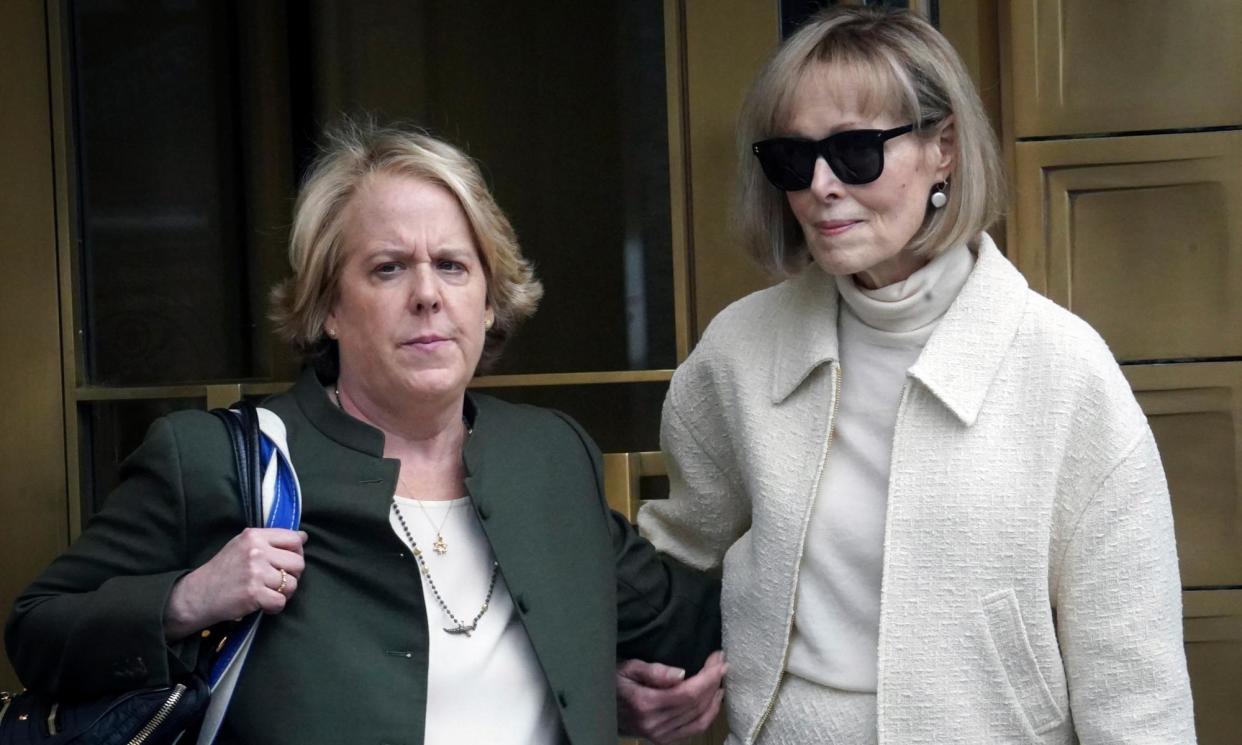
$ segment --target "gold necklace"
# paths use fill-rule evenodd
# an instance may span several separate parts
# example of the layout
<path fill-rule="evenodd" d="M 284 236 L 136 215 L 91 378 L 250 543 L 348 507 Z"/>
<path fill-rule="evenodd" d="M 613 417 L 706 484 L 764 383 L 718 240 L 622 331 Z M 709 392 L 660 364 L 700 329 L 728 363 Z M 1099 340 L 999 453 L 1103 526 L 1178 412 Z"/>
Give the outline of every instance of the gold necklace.
<path fill-rule="evenodd" d="M 447 554 L 448 546 L 442 535 L 443 528 L 456 505 L 455 501 L 451 503 L 439 527 L 436 526 L 427 512 L 421 501 L 410 496 L 419 508 L 427 522 L 436 531 L 436 537 L 432 547 L 437 556 Z M 333 387 L 334 396 L 338 407 L 343 413 L 347 413 L 343 404 L 339 384 Z M 398 484 L 405 489 L 408 495 L 413 494 L 402 478 L 398 475 Z M 468 437 L 471 431 L 468 423 L 463 416 L 462 423 Z"/>
<path fill-rule="evenodd" d="M 443 555 L 447 553 L 448 548 L 447 543 L 442 535 L 442 531 L 448 519 L 456 506 L 456 501 L 451 501 L 438 528 L 427 512 L 421 500 L 411 498 L 417 506 L 427 522 L 435 531 L 435 539 L 432 545 L 433 551 L 438 555 Z M 407 494 L 411 493 L 408 486 L 399 475 L 398 483 L 406 490 Z"/>
<path fill-rule="evenodd" d="M 423 558 L 422 552 L 418 547 L 406 523 L 400 506 L 394 502 L 392 509 L 413 551 L 415 559 L 432 592 L 435 599 L 445 614 L 453 623 L 454 627 L 443 627 L 444 631 L 451 635 L 463 635 L 468 638 L 477 628 L 479 622 L 488 609 L 492 598 L 498 575 L 498 562 L 493 559 L 488 589 L 480 608 L 467 627 L 448 607 L 432 578 L 429 568 Z"/>

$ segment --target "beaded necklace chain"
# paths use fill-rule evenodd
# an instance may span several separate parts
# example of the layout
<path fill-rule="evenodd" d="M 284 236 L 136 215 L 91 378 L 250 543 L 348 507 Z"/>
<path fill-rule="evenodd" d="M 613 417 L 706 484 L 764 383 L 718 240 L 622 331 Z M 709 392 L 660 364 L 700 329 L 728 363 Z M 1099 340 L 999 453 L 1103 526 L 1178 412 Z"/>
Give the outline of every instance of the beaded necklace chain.
<path fill-rule="evenodd" d="M 436 601 L 445 614 L 456 626 L 443 628 L 447 634 L 470 636 L 471 632 L 475 631 L 478 623 L 488 609 L 493 594 L 497 579 L 499 566 L 497 561 L 493 560 L 489 585 L 486 595 L 481 607 L 468 626 L 463 623 L 448 607 L 438 590 L 422 554 L 409 529 L 399 505 L 394 502 L 392 507 L 404 534 L 412 548 L 414 556 L 420 568 L 421 572 L 426 579 Z"/>

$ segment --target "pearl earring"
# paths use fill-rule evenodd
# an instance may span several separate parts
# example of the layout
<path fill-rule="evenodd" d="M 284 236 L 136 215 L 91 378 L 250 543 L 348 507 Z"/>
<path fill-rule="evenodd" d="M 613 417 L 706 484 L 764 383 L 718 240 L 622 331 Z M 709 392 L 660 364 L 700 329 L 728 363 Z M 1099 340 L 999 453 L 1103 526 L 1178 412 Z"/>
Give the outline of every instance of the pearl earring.
<path fill-rule="evenodd" d="M 933 209 L 938 209 L 942 208 L 948 203 L 948 198 L 946 191 L 948 184 L 948 178 L 935 185 L 930 196 L 930 203 Z"/>

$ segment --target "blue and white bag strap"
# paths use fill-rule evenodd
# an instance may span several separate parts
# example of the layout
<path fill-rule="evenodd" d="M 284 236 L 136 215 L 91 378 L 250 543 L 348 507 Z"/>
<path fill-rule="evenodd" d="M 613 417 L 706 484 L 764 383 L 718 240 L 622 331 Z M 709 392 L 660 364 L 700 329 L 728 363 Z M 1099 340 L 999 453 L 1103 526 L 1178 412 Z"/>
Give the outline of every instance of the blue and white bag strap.
<path fill-rule="evenodd" d="M 279 416 L 267 409 L 257 408 L 260 431 L 260 462 L 262 466 L 261 495 L 264 527 L 271 528 L 299 529 L 301 513 L 301 491 L 288 451 L 285 425 Z M 223 720 L 246 657 L 250 649 L 263 614 L 256 612 L 244 619 L 228 640 L 213 664 L 209 680 L 211 698 L 196 745 L 212 745 Z"/>

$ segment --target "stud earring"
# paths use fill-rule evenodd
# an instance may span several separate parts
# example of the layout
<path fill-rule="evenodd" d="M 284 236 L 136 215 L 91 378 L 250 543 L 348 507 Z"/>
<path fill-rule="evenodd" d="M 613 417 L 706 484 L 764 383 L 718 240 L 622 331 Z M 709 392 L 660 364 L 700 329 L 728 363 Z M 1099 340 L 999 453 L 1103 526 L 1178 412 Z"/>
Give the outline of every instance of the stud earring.
<path fill-rule="evenodd" d="M 488 318 L 484 320 L 483 327 L 485 332 L 490 331 L 493 324 L 493 318 Z"/>
<path fill-rule="evenodd" d="M 937 209 L 943 208 L 948 203 L 948 198 L 946 191 L 948 184 L 948 178 L 935 185 L 930 196 L 930 204 L 932 208 Z"/>
<path fill-rule="evenodd" d="M 335 330 L 330 328 L 325 328 L 325 332 L 328 337 L 335 340 L 337 338 L 337 334 Z"/>

